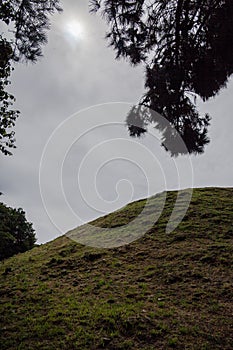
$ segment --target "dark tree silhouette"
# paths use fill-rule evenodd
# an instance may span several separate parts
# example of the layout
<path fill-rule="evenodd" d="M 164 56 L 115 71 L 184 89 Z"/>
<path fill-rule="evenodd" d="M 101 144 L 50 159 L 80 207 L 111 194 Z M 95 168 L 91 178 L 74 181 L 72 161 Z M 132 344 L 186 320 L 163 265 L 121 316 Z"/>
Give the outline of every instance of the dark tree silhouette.
<path fill-rule="evenodd" d="M 187 147 L 187 152 L 173 149 L 173 133 L 156 119 L 156 114 L 143 113 L 143 108 L 139 113 L 135 113 L 136 107 L 132 108 L 127 118 L 130 135 L 139 136 L 146 132 L 149 123 L 153 123 L 162 132 L 163 144 L 173 155 L 183 153 L 202 153 L 209 140 L 207 136 L 207 130 L 211 119 L 208 115 L 200 116 L 196 108 L 196 97 L 200 96 L 204 101 L 215 96 L 226 84 L 233 71 L 233 0 L 228 0 L 129 0 L 90 0 L 91 12 L 100 12 L 109 25 L 109 30 L 106 36 L 110 44 L 116 52 L 116 58 L 127 58 L 132 65 L 143 63 L 145 67 L 145 85 L 146 91 L 138 106 L 146 106 L 164 116 L 176 129 L 182 137 Z"/>
<path fill-rule="evenodd" d="M 12 69 L 11 67 L 10 58 L 12 54 L 12 50 L 10 44 L 0 35 L 0 152 L 6 155 L 10 153 L 9 149 L 14 147 L 14 132 L 10 130 L 15 125 L 15 121 L 18 115 L 18 111 L 11 110 L 10 108 L 14 101 L 14 97 L 6 91 L 7 86 L 9 83 L 9 77 L 11 73 Z"/>
<path fill-rule="evenodd" d="M 2 260 L 18 253 L 21 253 L 33 248 L 36 242 L 35 233 L 31 223 L 28 222 L 25 217 L 25 212 L 21 209 L 15 209 L 8 207 L 4 204 L 0 202 L 0 260 Z"/>
<path fill-rule="evenodd" d="M 19 115 L 19 111 L 12 110 L 11 107 L 14 101 L 14 97 L 6 91 L 8 83 L 10 83 L 9 78 L 13 68 L 12 66 L 13 62 L 35 62 L 42 54 L 42 46 L 47 42 L 46 33 L 50 26 L 49 15 L 62 10 L 59 6 L 59 0 L 45 0 L 41 1 L 35 0 L 0 0 L 0 22 L 1 28 L 7 28 L 0 35 L 0 152 L 6 155 L 11 155 L 10 149 L 15 147 L 15 142 L 13 128 L 16 120 Z"/>

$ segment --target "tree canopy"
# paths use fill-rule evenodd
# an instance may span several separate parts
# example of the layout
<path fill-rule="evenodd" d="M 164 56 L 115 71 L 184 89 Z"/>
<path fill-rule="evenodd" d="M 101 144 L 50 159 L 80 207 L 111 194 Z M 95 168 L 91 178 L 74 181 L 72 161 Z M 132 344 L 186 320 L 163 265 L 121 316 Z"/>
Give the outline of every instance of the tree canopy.
<path fill-rule="evenodd" d="M 227 0 L 123 0 L 90 0 L 91 12 L 101 12 L 109 27 L 106 37 L 116 52 L 116 58 L 127 58 L 132 65 L 145 64 L 145 87 L 146 91 L 138 106 L 146 106 L 164 116 L 182 137 L 186 145 L 188 153 L 203 153 L 205 145 L 209 142 L 207 133 L 210 120 L 209 115 L 200 116 L 196 107 L 196 96 L 205 101 L 214 96 L 225 86 L 233 71 L 233 0 Z M 149 124 L 153 123 L 162 133 L 162 145 L 174 155 L 186 152 L 173 148 L 175 133 L 157 121 L 154 113 L 143 113 L 143 109 L 137 114 L 134 106 L 127 117 L 128 130 L 132 136 L 139 136 L 145 133 Z"/>
<path fill-rule="evenodd" d="M 0 34 L 0 151 L 6 155 L 11 155 L 10 149 L 15 147 L 15 141 L 13 128 L 16 120 L 19 115 L 19 111 L 12 110 L 12 105 L 15 99 L 11 94 L 7 92 L 7 87 L 10 83 L 9 78 L 13 68 L 13 62 L 35 62 L 42 54 L 42 46 L 47 42 L 46 33 L 50 26 L 49 15 L 57 11 L 61 11 L 59 4 L 59 0 L 45 0 L 41 1 L 35 0 L 0 0 L 0 26 L 2 32 Z"/>
<path fill-rule="evenodd" d="M 202 153 L 209 142 L 208 135 L 208 128 L 210 121 L 209 115 L 200 115 L 196 106 L 196 98 L 199 97 L 205 101 L 214 96 L 226 85 L 229 78 L 233 72 L 233 0 L 98 0 L 89 0 L 91 12 L 100 12 L 108 24 L 109 28 L 106 36 L 110 44 L 116 52 L 116 57 L 128 59 L 132 65 L 145 64 L 145 93 L 139 102 L 139 106 L 147 107 L 159 113 L 166 118 L 182 137 L 189 153 Z M 42 47 L 46 42 L 46 33 L 49 28 L 49 15 L 61 10 L 58 0 L 0 0 L 0 25 L 9 29 L 0 33 L 0 153 L 11 154 L 10 149 L 15 147 L 14 133 L 13 128 L 20 111 L 11 110 L 14 98 L 7 90 L 10 75 L 13 69 L 13 62 L 26 61 L 35 62 L 42 54 Z M 149 124 L 154 124 L 162 133 L 162 145 L 174 155 L 185 152 L 174 149 L 175 134 L 155 118 L 156 113 L 145 113 L 143 108 L 136 114 L 137 107 L 133 107 L 126 118 L 130 136 L 139 136 L 145 133 Z"/>
<path fill-rule="evenodd" d="M 35 234 L 34 230 L 31 223 L 27 222 L 25 216 L 25 212 L 21 208 L 15 209 L 8 207 L 2 203 L 0 203 L 0 260 L 7 258 L 16 254 L 24 252 L 34 247 L 36 241 Z"/>

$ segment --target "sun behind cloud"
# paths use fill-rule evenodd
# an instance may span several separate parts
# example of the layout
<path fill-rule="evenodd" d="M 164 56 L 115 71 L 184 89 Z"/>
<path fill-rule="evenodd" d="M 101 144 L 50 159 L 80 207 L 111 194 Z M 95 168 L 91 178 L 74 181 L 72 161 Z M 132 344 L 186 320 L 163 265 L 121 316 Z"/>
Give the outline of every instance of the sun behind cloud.
<path fill-rule="evenodd" d="M 77 20 L 72 19 L 66 23 L 66 31 L 67 33 L 70 37 L 71 38 L 75 40 L 79 40 L 84 38 L 85 34 L 85 29 L 82 23 Z"/>

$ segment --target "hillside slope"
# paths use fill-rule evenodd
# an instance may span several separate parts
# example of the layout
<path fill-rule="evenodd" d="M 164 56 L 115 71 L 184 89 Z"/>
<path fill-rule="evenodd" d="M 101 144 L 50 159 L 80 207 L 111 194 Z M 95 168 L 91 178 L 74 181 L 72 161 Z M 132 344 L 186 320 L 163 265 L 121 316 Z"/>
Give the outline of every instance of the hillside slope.
<path fill-rule="evenodd" d="M 172 209 L 176 196 L 175 192 L 168 193 L 165 209 L 160 219 L 146 235 L 130 245 L 112 249 L 96 249 L 82 246 L 64 236 L 30 251 L 8 259 L 0 264 L 0 300 L 1 314 L 0 348 L 4 350 L 17 349 L 69 350 L 102 349 L 117 350 L 130 349 L 134 350 L 177 349 L 194 349 L 198 350 L 233 349 L 233 290 L 232 286 L 233 276 L 232 264 L 233 250 L 233 189 L 208 188 L 194 190 L 192 202 L 184 220 L 172 234 L 165 234 L 166 224 Z M 106 227 L 122 224 L 131 219 L 142 209 L 145 201 L 139 201 L 131 204 L 122 210 L 96 221 L 95 225 Z"/>

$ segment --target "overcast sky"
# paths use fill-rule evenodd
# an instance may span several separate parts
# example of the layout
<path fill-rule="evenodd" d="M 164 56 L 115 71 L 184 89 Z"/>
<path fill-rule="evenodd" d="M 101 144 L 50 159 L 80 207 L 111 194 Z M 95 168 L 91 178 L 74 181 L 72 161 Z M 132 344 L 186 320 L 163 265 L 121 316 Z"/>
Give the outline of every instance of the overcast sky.
<path fill-rule="evenodd" d="M 132 200 L 145 197 L 164 190 L 192 187 L 221 186 L 233 186 L 232 139 L 233 81 L 229 81 L 228 88 L 222 91 L 220 95 L 206 103 L 200 103 L 200 110 L 213 116 L 209 134 L 211 141 L 203 155 L 172 159 L 160 146 L 157 134 L 151 130 L 142 140 L 135 140 L 130 138 L 124 125 L 125 118 L 130 106 L 137 103 L 143 92 L 143 67 L 132 68 L 127 62 L 115 60 L 114 52 L 108 47 L 104 38 L 105 26 L 101 18 L 88 13 L 87 2 L 66 0 L 63 6 L 64 12 L 53 17 L 48 45 L 44 49 L 44 57 L 34 65 L 18 65 L 12 77 L 11 90 L 17 99 L 16 108 L 22 112 L 16 126 L 17 147 L 12 157 L 1 157 L 0 189 L 4 194 L 1 200 L 12 207 L 21 207 L 26 211 L 28 220 L 32 222 L 37 234 L 39 244 L 48 241 L 85 222 L 121 207 Z"/>

